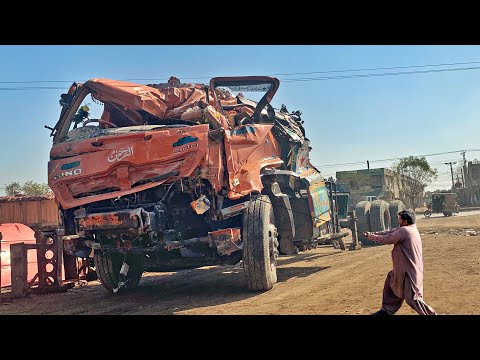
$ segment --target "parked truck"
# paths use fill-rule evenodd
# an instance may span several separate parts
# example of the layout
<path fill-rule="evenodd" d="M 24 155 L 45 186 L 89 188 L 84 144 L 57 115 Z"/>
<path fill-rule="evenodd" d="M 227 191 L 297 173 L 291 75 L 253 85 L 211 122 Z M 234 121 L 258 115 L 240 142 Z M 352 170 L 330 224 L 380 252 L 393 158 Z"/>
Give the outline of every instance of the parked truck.
<path fill-rule="evenodd" d="M 59 204 L 61 224 L 56 233 L 63 243 L 64 253 L 70 256 L 93 256 L 96 272 L 104 287 L 113 292 L 137 286 L 144 271 L 170 271 L 212 265 L 242 263 L 247 287 L 252 290 L 263 291 L 271 289 L 277 280 L 277 259 L 280 254 L 296 254 L 302 245 L 313 244 L 321 237 L 344 236 L 333 224 L 334 217 L 332 197 L 321 173 L 309 160 L 311 146 L 304 129 L 300 111 L 289 112 L 285 106 L 278 110 L 272 107 L 271 102 L 279 86 L 279 79 L 265 76 L 213 77 L 208 85 L 184 83 L 172 76 L 167 83 L 144 85 L 107 79 L 93 79 L 83 83 L 73 83 L 68 92 L 61 95 L 60 103 L 62 107 L 59 120 L 51 130 L 53 140 L 48 167 L 48 182 Z M 255 101 L 243 96 L 248 92 L 260 92 Z M 92 110 L 92 104 L 101 107 L 97 115 Z"/>

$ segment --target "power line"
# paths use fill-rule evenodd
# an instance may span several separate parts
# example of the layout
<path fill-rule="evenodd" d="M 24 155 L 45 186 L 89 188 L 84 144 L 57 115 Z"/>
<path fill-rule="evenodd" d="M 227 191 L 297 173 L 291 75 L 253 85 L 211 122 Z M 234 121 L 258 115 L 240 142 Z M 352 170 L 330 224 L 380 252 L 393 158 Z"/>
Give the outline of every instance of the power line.
<path fill-rule="evenodd" d="M 452 188 L 455 186 L 454 180 L 453 169 L 452 165 L 457 163 L 455 162 L 447 162 L 443 164 L 451 166 L 450 167 L 451 172 Z"/>
<path fill-rule="evenodd" d="M 65 87 L 53 87 L 43 86 L 35 87 L 31 86 L 33 87 L 25 87 L 9 88 L 5 88 L 1 87 L 0 90 L 2 91 L 6 91 L 10 90 L 14 91 L 29 90 L 65 90 Z"/>
<path fill-rule="evenodd" d="M 458 162 L 459 160 L 457 159 L 455 160 L 446 160 L 436 163 L 432 163 L 429 165 L 441 165 L 446 163 L 447 162 Z"/>
<path fill-rule="evenodd" d="M 369 71 L 385 70 L 400 69 L 412 68 L 431 67 L 446 66 L 461 65 L 476 64 L 480 64 L 480 61 L 475 61 L 471 62 L 465 62 L 449 63 L 437 64 L 415 65 L 406 66 L 384 67 L 371 68 L 355 69 L 346 69 L 340 70 L 320 71 L 306 72 L 286 73 L 278 73 L 273 75 L 285 76 L 301 74 L 306 75 L 306 74 L 335 73 L 346 72 Z"/>
<path fill-rule="evenodd" d="M 480 64 L 480 61 L 474 61 L 470 62 L 464 62 L 450 63 L 436 64 L 414 65 L 405 66 L 383 67 L 372 68 L 352 69 L 333 70 L 323 71 L 300 72 L 286 73 L 277 73 L 266 75 L 269 76 L 284 76 L 299 75 L 320 74 L 339 73 L 348 72 L 371 71 L 386 70 L 399 69 L 418 68 L 429 67 L 450 66 L 457 65 Z M 286 82 L 301 81 L 326 80 L 330 79 L 356 77 L 364 76 L 405 74 L 416 73 L 414 72 L 401 72 L 397 73 L 389 73 L 357 75 L 342 76 L 336 77 L 317 78 L 295 79 L 282 79 L 280 80 Z M 473 67 L 471 68 L 443 69 L 436 71 L 448 71 L 467 70 L 480 69 L 480 67 Z M 124 80 L 147 81 L 154 81 L 160 78 L 131 78 Z M 209 79 L 213 77 L 180 77 L 183 79 Z M 436 70 L 425 71 L 428 72 L 433 72 Z"/>
<path fill-rule="evenodd" d="M 472 70 L 479 70 L 480 67 L 470 67 L 468 68 L 441 69 L 435 70 L 422 70 L 407 72 L 380 73 L 376 74 L 377 73 L 367 74 L 357 74 L 341 76 L 323 77 L 310 78 L 288 79 L 283 79 L 282 82 L 296 82 L 300 81 L 305 82 L 311 81 L 334 80 L 346 79 L 359 78 L 378 77 L 383 76 L 396 76 L 401 75 L 420 74 L 433 73 L 453 71 Z"/>
<path fill-rule="evenodd" d="M 467 67 L 465 68 L 442 69 L 420 70 L 416 71 L 375 73 L 367 74 L 359 74 L 343 75 L 327 77 L 298 78 L 288 79 L 281 79 L 282 82 L 302 82 L 326 80 L 333 80 L 357 78 L 363 78 L 385 76 L 392 76 L 430 73 L 454 71 L 476 70 L 480 69 L 480 67 Z M 348 72 L 371 71 L 395 69 L 402 69 L 445 66 L 475 64 L 479 64 L 480 61 L 474 61 L 472 62 L 464 62 L 437 64 L 415 65 L 406 66 L 384 67 L 373 68 L 320 71 L 305 72 L 283 73 L 271 74 L 267 76 L 289 76 L 294 75 L 323 74 Z M 0 84 L 16 84 L 51 83 L 70 83 L 74 80 L 29 80 L 27 81 L 0 81 Z M 64 89 L 57 87 L 20 87 L 18 88 L 0 88 L 0 90 L 21 90 L 44 89 Z M 159 78 L 137 78 L 119 79 L 125 81 L 157 81 L 160 79 L 165 77 Z M 212 77 L 179 77 L 185 79 L 209 79 Z"/>
<path fill-rule="evenodd" d="M 284 73 L 274 73 L 266 76 L 286 76 L 297 75 L 320 74 L 337 73 L 348 72 L 371 71 L 386 70 L 399 69 L 416 68 L 429 67 L 450 66 L 457 65 L 480 64 L 480 61 L 474 61 L 470 62 L 464 62 L 448 63 L 436 64 L 414 65 L 405 66 L 383 67 L 372 68 L 352 69 L 333 70 L 321 71 L 302 72 Z M 154 81 L 159 79 L 157 78 L 132 78 L 130 79 L 125 79 L 125 80 L 148 81 Z M 209 79 L 213 77 L 180 77 L 183 79 Z M 285 79 L 281 81 L 287 81 L 291 79 Z"/>
<path fill-rule="evenodd" d="M 299 72 L 287 73 L 275 73 L 267 76 L 282 76 L 299 75 L 318 74 L 337 73 L 348 72 L 369 71 L 386 70 L 399 69 L 416 68 L 429 67 L 450 66 L 457 65 L 480 64 L 480 61 L 472 61 L 470 62 L 463 62 L 447 63 L 435 64 L 413 65 L 404 66 L 384 67 L 353 69 L 330 70 L 324 71 Z M 74 81 L 72 80 L 31 80 L 27 81 L 0 81 L 0 84 L 17 84 L 40 83 L 69 83 Z M 168 77 L 162 76 L 164 77 L 152 78 L 134 78 L 122 79 L 128 81 L 154 81 Z M 208 77 L 204 76 L 198 76 L 196 77 L 180 77 L 183 79 L 210 79 L 215 76 Z"/>
<path fill-rule="evenodd" d="M 39 83 L 70 83 L 74 81 L 68 80 L 30 80 L 28 81 L 0 81 L 0 84 L 20 84 Z"/>
<path fill-rule="evenodd" d="M 451 171 L 443 171 L 439 170 L 437 174 L 437 178 L 428 186 L 431 187 L 439 187 L 444 186 L 445 183 L 450 182 L 451 175 Z M 472 151 L 480 151 L 479 149 L 471 149 L 467 150 L 455 151 L 448 152 L 431 154 L 423 155 L 418 156 L 426 156 L 441 155 L 445 153 L 458 153 L 463 154 L 463 152 Z M 445 160 L 437 163 L 433 163 L 430 165 L 436 165 L 445 164 L 446 162 L 450 162 L 454 163 L 455 160 L 450 161 Z M 325 179 L 326 178 L 330 177 L 335 178 L 337 174 L 331 174 L 329 175 L 324 175 Z M 375 160 L 369 162 L 375 162 L 388 161 L 393 159 L 388 159 L 384 160 Z M 355 164 L 365 164 L 365 161 L 363 161 Z M 402 159 L 400 158 L 394 158 L 393 160 Z"/>
<path fill-rule="evenodd" d="M 355 165 L 365 164 L 367 162 L 365 161 L 359 161 L 357 162 L 346 163 L 340 164 L 333 164 L 323 165 L 321 166 L 322 168 L 327 167 L 346 166 Z M 464 150 L 458 150 L 456 151 L 452 151 L 436 153 L 420 155 L 415 155 L 415 157 L 420 157 L 435 156 L 439 155 L 455 153 L 459 153 Z M 405 158 L 403 157 L 400 157 L 396 158 L 392 158 L 376 160 L 369 160 L 370 163 L 375 162 L 381 162 L 399 160 Z M 468 149 L 464 151 L 476 152 L 480 151 L 480 149 Z"/>

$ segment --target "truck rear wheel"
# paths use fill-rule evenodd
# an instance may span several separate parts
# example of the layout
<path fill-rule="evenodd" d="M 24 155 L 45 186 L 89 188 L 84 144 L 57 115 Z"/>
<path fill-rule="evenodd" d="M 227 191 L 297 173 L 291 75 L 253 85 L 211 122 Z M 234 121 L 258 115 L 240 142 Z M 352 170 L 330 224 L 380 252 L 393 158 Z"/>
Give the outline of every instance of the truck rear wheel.
<path fill-rule="evenodd" d="M 398 222 L 398 215 L 397 217 L 398 212 L 405 210 L 406 208 L 405 204 L 400 200 L 394 200 L 389 202 L 389 210 L 390 214 L 391 226 L 392 229 L 401 226 Z"/>
<path fill-rule="evenodd" d="M 102 284 L 107 290 L 112 291 L 117 287 L 120 280 L 120 271 L 124 258 L 123 254 L 103 252 L 95 249 L 94 256 L 95 269 L 98 277 Z M 127 276 L 128 281 L 122 289 L 131 289 L 137 287 L 138 284 L 142 276 L 143 270 L 143 266 L 137 257 L 133 261 L 127 262 L 129 265 L 129 270 Z"/>
<path fill-rule="evenodd" d="M 390 230 L 391 226 L 391 219 L 389 209 L 389 203 L 383 200 L 376 200 L 371 203 L 370 214 L 370 220 L 371 228 L 373 232 L 380 231 Z"/>
<path fill-rule="evenodd" d="M 270 290 L 277 281 L 276 261 L 278 256 L 278 236 L 272 204 L 268 196 L 261 195 L 252 200 L 251 206 L 244 211 L 242 234 L 244 244 L 243 251 L 243 265 L 247 286 L 250 290 L 259 291 L 265 291 Z"/>
<path fill-rule="evenodd" d="M 358 231 L 357 235 L 362 244 L 366 246 L 375 244 L 375 242 L 369 240 L 363 236 L 363 232 L 371 232 L 370 219 L 370 214 L 371 202 L 367 201 L 361 201 L 357 203 L 355 208 L 355 212 L 357 219 L 357 231 Z"/>
<path fill-rule="evenodd" d="M 371 203 L 370 214 L 370 219 L 371 231 L 374 232 L 381 231 L 390 230 L 391 224 L 390 214 L 389 209 L 389 203 L 383 200 L 375 200 Z M 372 246 L 381 245 L 381 244 L 371 241 L 369 241 Z"/>

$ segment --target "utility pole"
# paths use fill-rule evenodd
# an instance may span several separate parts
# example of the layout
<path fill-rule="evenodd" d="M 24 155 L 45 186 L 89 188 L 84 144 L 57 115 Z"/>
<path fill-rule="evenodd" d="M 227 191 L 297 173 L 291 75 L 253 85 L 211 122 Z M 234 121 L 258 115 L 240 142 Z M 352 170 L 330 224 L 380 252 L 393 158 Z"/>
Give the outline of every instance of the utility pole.
<path fill-rule="evenodd" d="M 450 165 L 451 172 L 452 184 L 452 191 L 454 188 L 454 183 L 453 170 L 452 165 L 457 163 L 455 162 L 447 162 L 449 163 L 445 163 L 445 165 Z"/>
<path fill-rule="evenodd" d="M 369 161 L 367 159 L 367 169 L 370 169 L 369 165 Z"/>
<path fill-rule="evenodd" d="M 470 186 L 466 184 L 467 178 L 467 167 L 466 154 L 466 150 L 462 150 L 461 152 L 462 158 L 463 156 L 462 174 L 462 179 L 463 187 L 466 188 Z"/>
<path fill-rule="evenodd" d="M 463 157 L 463 166 L 467 165 L 466 164 L 466 158 L 465 153 L 466 155 L 466 150 L 462 150 L 461 153 L 461 154 Z"/>
<path fill-rule="evenodd" d="M 462 180 L 464 191 L 463 197 L 464 203 L 466 206 L 471 205 L 471 180 L 470 182 L 468 171 L 466 157 L 466 150 L 461 150 L 461 154 L 463 158 L 462 175 Z"/>

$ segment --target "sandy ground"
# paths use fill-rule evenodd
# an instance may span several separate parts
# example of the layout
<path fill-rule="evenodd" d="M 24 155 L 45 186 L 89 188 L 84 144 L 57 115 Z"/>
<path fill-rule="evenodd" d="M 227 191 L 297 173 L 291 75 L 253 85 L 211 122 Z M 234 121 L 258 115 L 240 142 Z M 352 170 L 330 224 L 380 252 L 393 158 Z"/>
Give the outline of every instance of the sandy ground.
<path fill-rule="evenodd" d="M 368 314 L 380 308 L 383 284 L 386 275 L 391 268 L 390 245 L 366 247 L 356 251 L 342 251 L 329 246 L 323 246 L 292 256 L 280 256 L 278 271 L 278 282 L 271 291 L 263 293 L 253 293 L 246 290 L 242 270 L 239 265 L 227 267 L 207 267 L 170 273 L 145 273 L 138 288 L 124 294 L 109 294 L 97 280 L 71 289 L 64 293 L 37 295 L 33 294 L 0 305 L 0 315 L 5 314 L 318 314 Z M 424 294 L 426 302 L 440 314 L 480 314 L 480 214 L 467 216 L 435 217 L 427 219 L 419 215 L 417 224 L 423 239 L 425 268 Z M 397 314 L 416 314 L 405 303 Z M 352 238 L 346 237 L 347 247 Z M 470 231 L 477 231 L 478 237 Z"/>

